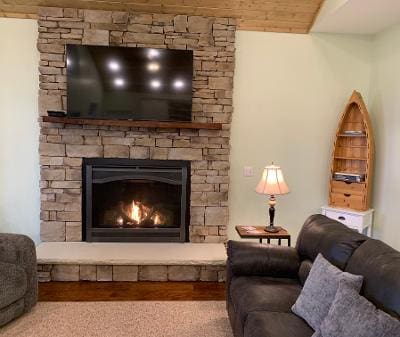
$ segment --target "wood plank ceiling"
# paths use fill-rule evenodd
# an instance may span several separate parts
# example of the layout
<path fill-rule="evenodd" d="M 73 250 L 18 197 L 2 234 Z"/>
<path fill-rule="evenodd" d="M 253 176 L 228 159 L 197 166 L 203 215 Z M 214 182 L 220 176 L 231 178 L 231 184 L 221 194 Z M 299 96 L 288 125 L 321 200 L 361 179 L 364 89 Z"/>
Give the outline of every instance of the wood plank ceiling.
<path fill-rule="evenodd" d="M 0 17 L 35 18 L 39 6 L 62 7 L 69 7 L 87 9 L 119 10 L 145 12 L 212 16 L 237 18 L 239 30 L 244 30 L 301 33 L 308 33 L 322 4 L 323 0 L 0 0 Z"/>

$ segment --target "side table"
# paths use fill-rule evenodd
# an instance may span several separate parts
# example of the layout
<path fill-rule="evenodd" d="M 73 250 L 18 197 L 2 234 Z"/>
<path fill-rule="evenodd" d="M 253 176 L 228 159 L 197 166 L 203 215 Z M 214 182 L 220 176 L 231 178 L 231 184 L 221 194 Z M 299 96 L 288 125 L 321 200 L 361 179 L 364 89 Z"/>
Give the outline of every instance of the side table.
<path fill-rule="evenodd" d="M 322 214 L 330 218 L 341 222 L 350 228 L 356 230 L 360 233 L 365 234 L 370 237 L 372 233 L 372 226 L 374 209 L 370 209 L 366 211 L 357 211 L 349 209 L 344 209 L 327 206 L 322 206 Z"/>
<path fill-rule="evenodd" d="M 271 239 L 278 239 L 278 245 L 281 245 L 281 240 L 286 239 L 289 247 L 291 244 L 291 237 L 287 230 L 281 227 L 279 232 L 273 233 L 267 232 L 264 230 L 266 226 L 247 226 L 239 225 L 235 227 L 237 232 L 241 238 L 255 239 L 259 239 L 259 242 L 262 243 L 262 239 L 267 239 L 267 243 L 271 243 Z"/>

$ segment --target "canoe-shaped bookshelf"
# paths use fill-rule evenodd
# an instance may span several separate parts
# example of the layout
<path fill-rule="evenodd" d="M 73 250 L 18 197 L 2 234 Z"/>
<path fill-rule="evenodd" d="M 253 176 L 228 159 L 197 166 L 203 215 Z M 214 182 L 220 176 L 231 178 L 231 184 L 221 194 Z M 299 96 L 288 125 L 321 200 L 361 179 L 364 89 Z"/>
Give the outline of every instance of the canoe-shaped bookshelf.
<path fill-rule="evenodd" d="M 332 157 L 329 198 L 329 205 L 335 207 L 354 209 L 360 211 L 364 211 L 370 208 L 374 157 L 374 144 L 372 128 L 368 112 L 360 93 L 356 91 L 354 91 L 345 108 L 340 120 L 336 135 Z"/>

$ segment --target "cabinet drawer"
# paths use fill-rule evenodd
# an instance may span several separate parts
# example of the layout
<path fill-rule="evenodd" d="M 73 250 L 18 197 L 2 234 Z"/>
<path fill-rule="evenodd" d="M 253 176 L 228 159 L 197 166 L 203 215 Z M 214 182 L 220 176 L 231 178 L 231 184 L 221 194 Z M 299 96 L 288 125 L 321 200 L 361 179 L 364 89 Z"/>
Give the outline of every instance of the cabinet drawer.
<path fill-rule="evenodd" d="M 332 192 L 337 193 L 343 193 L 355 195 L 364 195 L 365 191 L 365 183 L 349 183 L 341 181 L 338 181 L 332 180 L 331 185 Z"/>
<path fill-rule="evenodd" d="M 331 193 L 330 201 L 332 206 L 339 207 L 349 208 L 357 210 L 363 210 L 364 208 L 364 197 L 359 195 L 355 195 L 350 193 Z"/>
<path fill-rule="evenodd" d="M 351 228 L 356 229 L 360 231 L 362 231 L 363 227 L 363 218 L 362 216 L 349 214 L 327 210 L 326 212 L 325 210 L 325 215 L 330 218 L 338 221 L 341 222 L 347 226 Z"/>

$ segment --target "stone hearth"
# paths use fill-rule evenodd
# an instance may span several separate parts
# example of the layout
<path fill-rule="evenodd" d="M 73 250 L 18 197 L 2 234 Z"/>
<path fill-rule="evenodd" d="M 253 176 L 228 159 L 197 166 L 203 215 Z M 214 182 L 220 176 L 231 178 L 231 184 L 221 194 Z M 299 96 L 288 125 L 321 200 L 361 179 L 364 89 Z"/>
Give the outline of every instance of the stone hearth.
<path fill-rule="evenodd" d="M 39 33 L 38 46 L 40 53 L 40 78 L 39 109 L 40 117 L 46 115 L 48 110 L 66 109 L 66 67 L 65 44 L 82 44 L 181 49 L 190 49 L 194 51 L 193 101 L 193 122 L 223 122 L 223 130 L 154 129 L 100 126 L 77 126 L 40 122 L 41 206 L 41 241 L 82 241 L 82 158 L 114 158 L 191 160 L 190 242 L 226 242 L 226 228 L 228 221 L 227 203 L 229 182 L 229 146 L 234 66 L 234 47 L 236 23 L 233 19 L 181 15 L 136 13 L 53 8 L 40 8 L 38 24 Z"/>
<path fill-rule="evenodd" d="M 58 281 L 216 281 L 221 282 L 225 281 L 226 250 L 223 244 L 169 243 L 96 243 L 74 242 L 47 242 L 39 245 L 37 250 L 39 282 Z"/>

